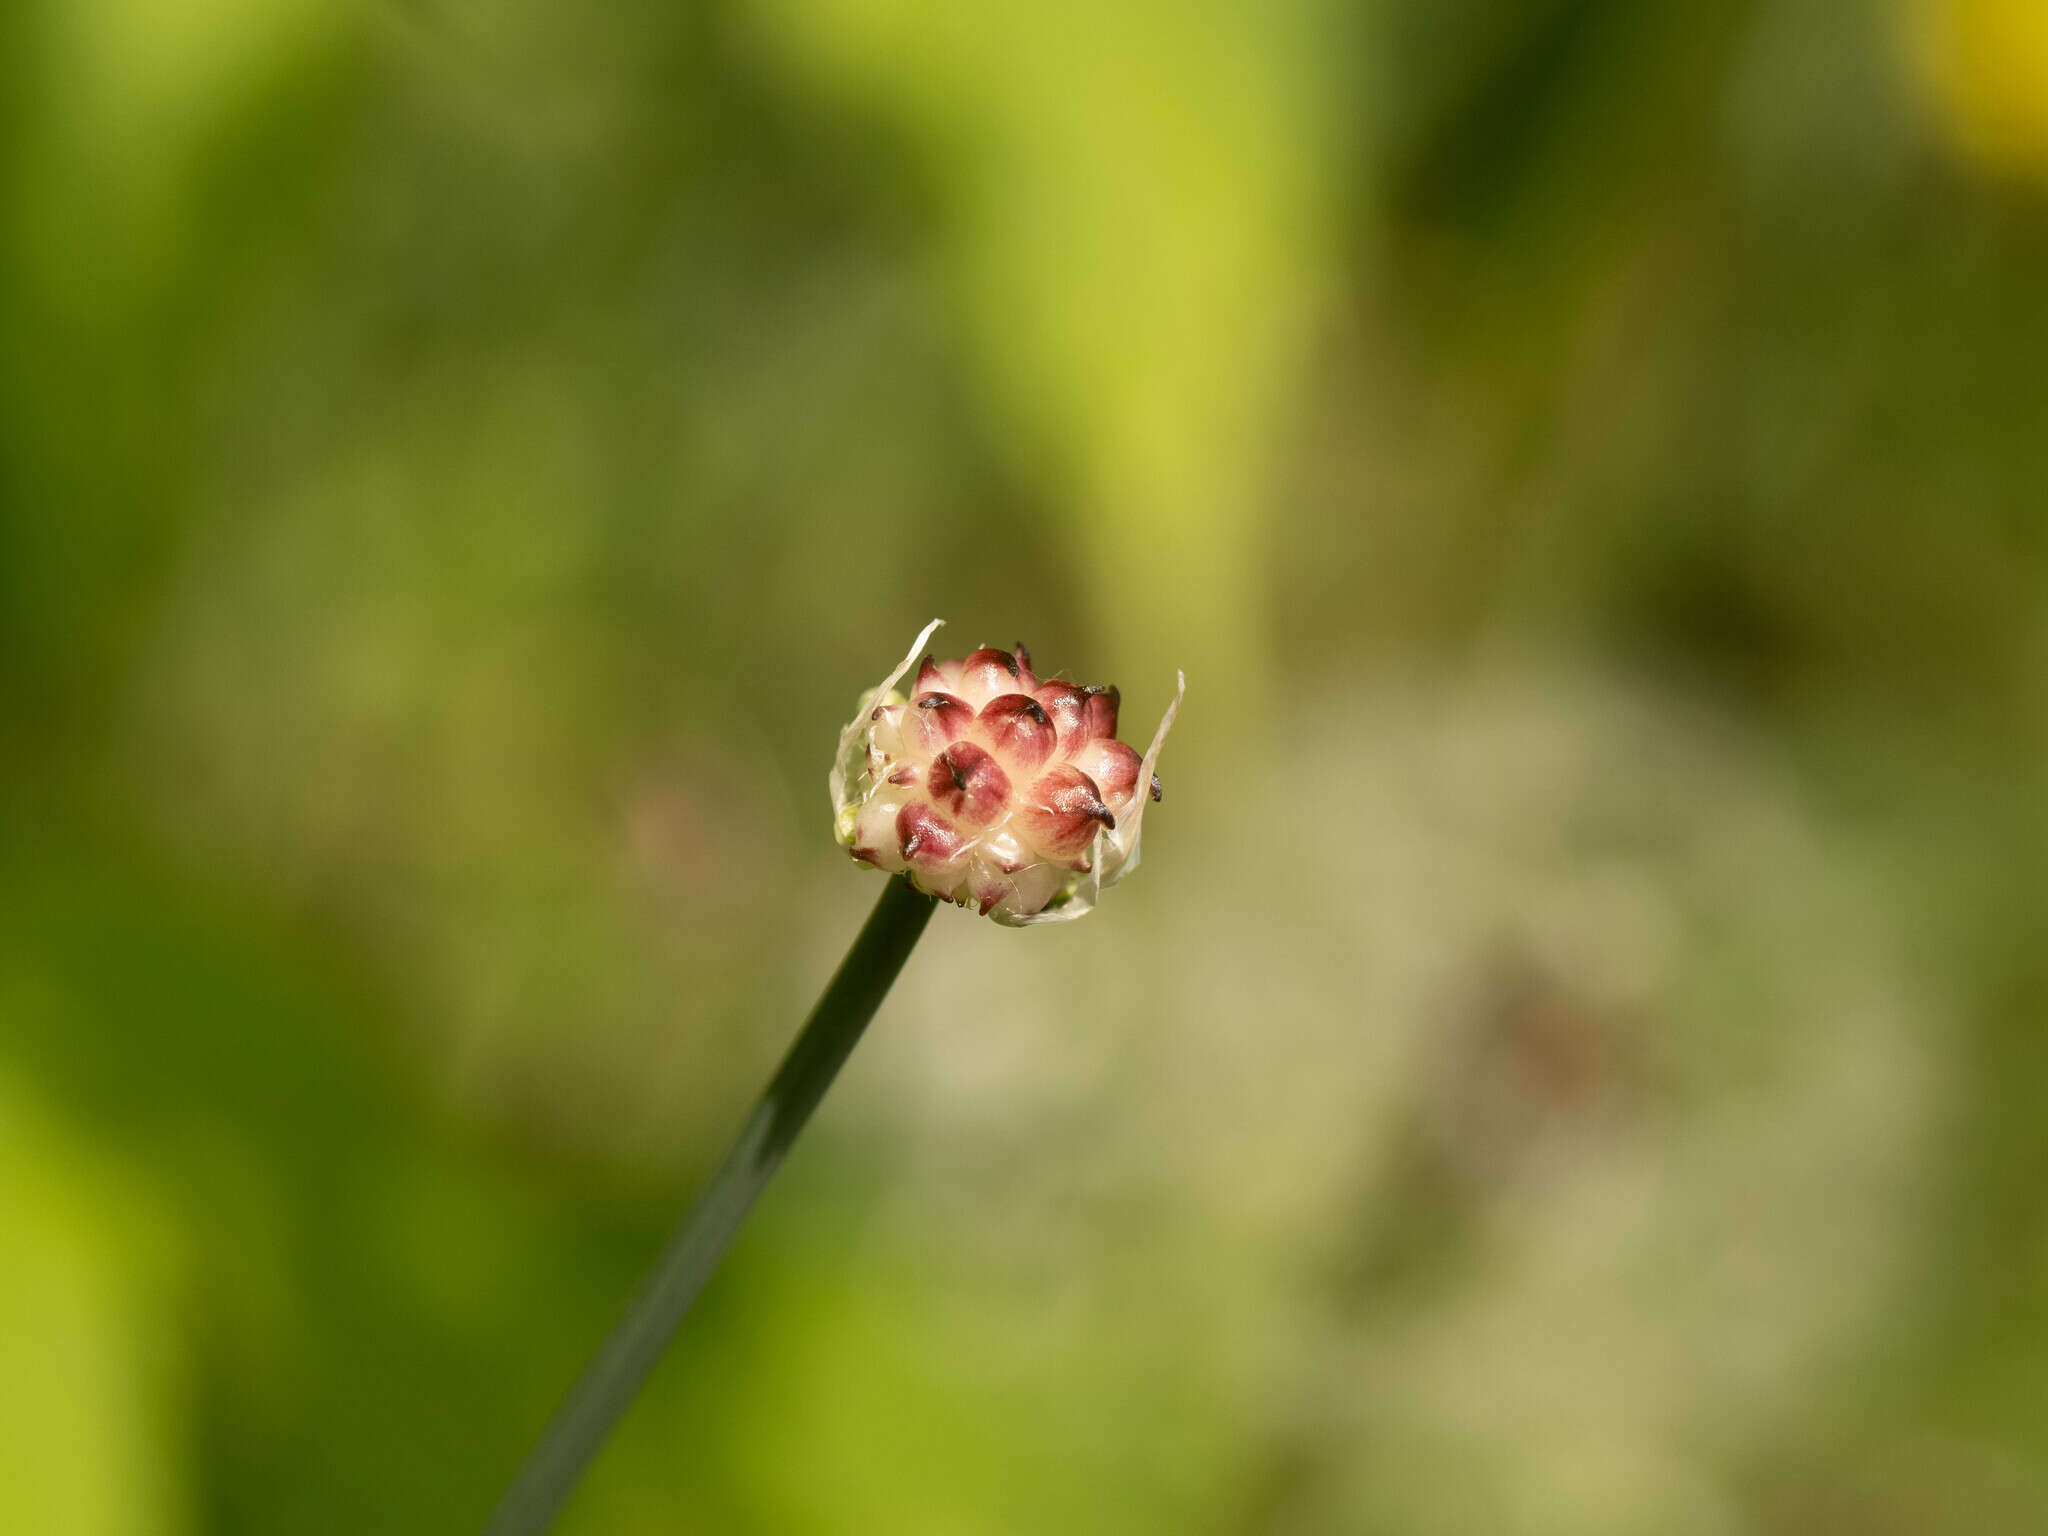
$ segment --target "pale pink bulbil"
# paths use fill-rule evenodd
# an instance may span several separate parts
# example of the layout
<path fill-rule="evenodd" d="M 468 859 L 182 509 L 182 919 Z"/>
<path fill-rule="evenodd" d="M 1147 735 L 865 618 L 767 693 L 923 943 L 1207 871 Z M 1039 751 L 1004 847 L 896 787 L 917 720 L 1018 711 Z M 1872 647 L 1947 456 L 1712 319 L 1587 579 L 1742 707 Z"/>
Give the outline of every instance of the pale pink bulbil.
<path fill-rule="evenodd" d="M 840 838 L 854 858 L 908 877 L 921 889 L 1013 925 L 1078 916 L 1090 909 L 1100 889 L 1136 866 L 1144 805 L 1161 793 L 1153 766 L 1179 703 L 1178 692 L 1145 759 L 1117 738 L 1118 690 L 1039 679 L 1024 648 L 982 648 L 962 660 L 922 661 L 907 698 L 892 691 L 935 627 L 934 623 L 846 729 L 831 781 Z"/>

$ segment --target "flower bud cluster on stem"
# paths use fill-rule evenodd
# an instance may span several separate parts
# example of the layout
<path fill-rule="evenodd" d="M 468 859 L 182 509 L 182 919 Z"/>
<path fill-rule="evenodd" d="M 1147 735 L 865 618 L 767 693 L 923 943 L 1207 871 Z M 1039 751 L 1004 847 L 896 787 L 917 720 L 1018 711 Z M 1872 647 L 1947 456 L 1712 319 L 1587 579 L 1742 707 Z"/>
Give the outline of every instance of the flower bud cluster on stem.
<path fill-rule="evenodd" d="M 1145 756 L 1117 738 L 1121 695 L 1116 687 L 1040 678 L 1025 647 L 979 649 L 958 660 L 922 659 L 907 696 L 895 690 L 941 621 L 932 622 L 889 678 L 867 695 L 844 731 L 830 784 L 839 839 L 854 859 L 906 877 L 919 889 L 1012 926 L 1075 918 L 1091 910 L 1101 890 L 1137 867 L 1145 806 L 1162 795 L 1154 767 L 1185 690 L 1184 675 Z"/>

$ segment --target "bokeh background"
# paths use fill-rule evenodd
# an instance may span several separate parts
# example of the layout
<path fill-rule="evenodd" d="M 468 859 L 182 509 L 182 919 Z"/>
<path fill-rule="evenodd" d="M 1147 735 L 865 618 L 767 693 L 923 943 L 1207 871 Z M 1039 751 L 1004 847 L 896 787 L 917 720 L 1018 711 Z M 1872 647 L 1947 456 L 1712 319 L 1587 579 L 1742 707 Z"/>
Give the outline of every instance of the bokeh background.
<path fill-rule="evenodd" d="M 559 0 L 18 0 L 0 23 L 0 1527 L 37 1536 L 441 1532 L 474 1528 L 727 1138 L 880 888 L 832 846 L 823 777 L 843 715 L 934 613 L 956 648 L 1026 639 L 1046 668 L 1121 684 L 1138 741 L 1188 670 L 1142 872 L 1083 924 L 1015 933 L 943 911 L 871 1036 L 569 1516 L 572 1533 L 1445 1533 L 2022 1533 L 2048 1525 L 2048 11 L 2035 0 L 1371 0 L 567 5 Z"/>

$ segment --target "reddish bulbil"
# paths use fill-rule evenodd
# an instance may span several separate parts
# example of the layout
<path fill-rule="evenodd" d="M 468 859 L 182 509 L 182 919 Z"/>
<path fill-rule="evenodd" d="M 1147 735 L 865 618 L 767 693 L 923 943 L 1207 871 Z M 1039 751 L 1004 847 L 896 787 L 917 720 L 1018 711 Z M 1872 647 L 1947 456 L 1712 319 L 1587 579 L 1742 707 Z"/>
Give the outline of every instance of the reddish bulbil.
<path fill-rule="evenodd" d="M 841 840 L 856 859 L 907 876 L 922 889 L 1012 925 L 1082 915 L 1102 888 L 1136 865 L 1144 805 L 1161 794 L 1152 767 L 1180 702 L 1176 695 L 1145 758 L 1117 738 L 1119 690 L 1039 678 L 1023 645 L 1007 650 L 985 647 L 960 660 L 923 659 L 908 700 L 890 691 L 912 662 L 901 665 L 844 732 L 832 784 Z"/>

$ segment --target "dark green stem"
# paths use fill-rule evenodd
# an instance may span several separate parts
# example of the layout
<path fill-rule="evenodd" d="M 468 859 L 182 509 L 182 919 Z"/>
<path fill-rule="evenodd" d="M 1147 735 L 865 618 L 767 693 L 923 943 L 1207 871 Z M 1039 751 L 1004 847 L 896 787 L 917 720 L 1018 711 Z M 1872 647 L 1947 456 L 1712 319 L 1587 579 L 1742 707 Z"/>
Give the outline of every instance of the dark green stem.
<path fill-rule="evenodd" d="M 637 1393 L 727 1249 L 744 1218 L 843 1065 L 913 949 L 937 903 L 902 879 L 893 877 L 727 1156 L 675 1230 L 648 1278 L 570 1392 L 492 1517 L 485 1536 L 537 1536 L 548 1529 L 588 1464 Z"/>

